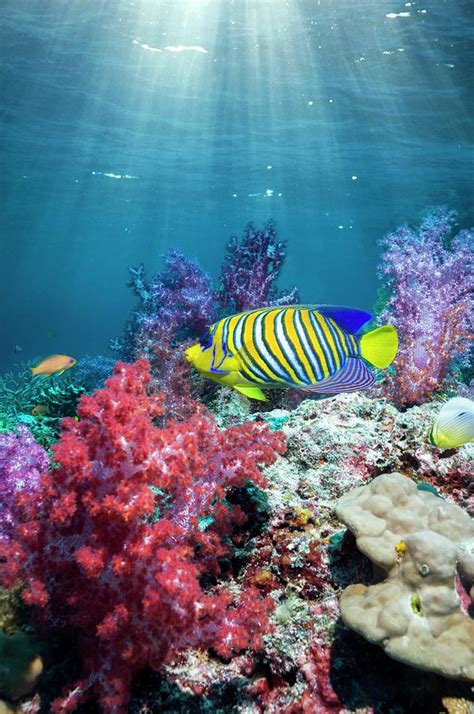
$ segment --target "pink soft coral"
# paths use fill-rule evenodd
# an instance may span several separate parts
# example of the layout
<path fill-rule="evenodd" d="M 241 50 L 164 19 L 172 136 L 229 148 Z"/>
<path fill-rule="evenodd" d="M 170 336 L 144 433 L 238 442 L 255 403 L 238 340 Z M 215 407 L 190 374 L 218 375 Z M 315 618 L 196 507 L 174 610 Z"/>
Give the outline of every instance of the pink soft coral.
<path fill-rule="evenodd" d="M 238 650 L 260 647 L 268 625 L 267 615 L 270 605 L 248 587 L 237 600 L 224 590 L 204 591 L 199 580 L 205 572 L 219 573 L 218 558 L 230 551 L 225 537 L 231 533 L 232 525 L 246 520 L 242 511 L 223 502 L 228 489 L 244 486 L 248 480 L 264 484 L 258 466 L 271 463 L 284 447 L 282 437 L 255 423 L 220 431 L 206 413 L 197 414 L 180 424 L 171 423 L 164 429 L 157 428 L 152 420 L 162 412 L 158 397 L 148 395 L 149 365 L 143 361 L 128 365 L 120 363 L 104 389 L 82 398 L 78 411 L 79 421 L 65 419 L 60 440 L 53 448 L 58 468 L 41 476 L 41 498 L 25 495 L 20 505 L 20 521 L 11 543 L 3 547 L 2 581 L 9 586 L 21 579 L 24 583 L 23 600 L 36 607 L 45 625 L 78 634 L 84 675 L 53 707 L 54 712 L 71 711 L 94 690 L 104 711 L 112 714 L 125 711 L 132 675 L 145 666 L 157 668 L 176 651 L 191 647 L 213 648 L 225 658 Z"/>

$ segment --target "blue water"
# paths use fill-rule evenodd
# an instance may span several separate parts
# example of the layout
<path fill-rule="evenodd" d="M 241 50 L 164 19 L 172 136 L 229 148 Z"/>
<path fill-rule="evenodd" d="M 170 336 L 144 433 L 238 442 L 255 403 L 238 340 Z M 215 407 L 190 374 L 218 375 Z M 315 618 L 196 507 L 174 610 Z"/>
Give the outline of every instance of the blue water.
<path fill-rule="evenodd" d="M 460 210 L 464 225 L 472 224 L 473 144 L 472 42 L 474 6 L 472 1 L 440 0 L 407 3 L 394 0 L 148 0 L 95 2 L 84 0 L 3 0 L 0 8 L 1 106 L 1 206 L 0 300 L 1 314 L 0 367 L 6 368 L 19 358 L 11 348 L 22 346 L 21 359 L 56 352 L 79 355 L 106 351 L 109 337 L 119 335 L 133 301 L 127 286 L 127 267 L 143 261 L 152 272 L 160 268 L 160 255 L 173 246 L 198 257 L 205 269 L 216 275 L 230 234 L 239 233 L 249 219 L 259 224 L 272 215 L 289 249 L 281 287 L 299 284 L 303 302 L 347 303 L 370 309 L 376 297 L 377 239 L 403 221 L 416 219 L 428 205 L 443 203 Z"/>

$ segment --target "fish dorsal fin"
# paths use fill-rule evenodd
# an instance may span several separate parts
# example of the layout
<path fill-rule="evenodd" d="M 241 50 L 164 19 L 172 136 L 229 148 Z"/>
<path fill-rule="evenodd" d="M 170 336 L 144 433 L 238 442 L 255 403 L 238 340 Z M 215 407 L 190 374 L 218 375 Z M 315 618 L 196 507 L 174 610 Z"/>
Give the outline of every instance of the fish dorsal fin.
<path fill-rule="evenodd" d="M 237 385 L 239 386 L 234 386 L 234 389 L 251 399 L 259 400 L 262 401 L 266 401 L 267 399 L 263 393 L 258 387 L 247 386 L 243 386 Z"/>
<path fill-rule="evenodd" d="M 375 377 L 371 371 L 366 366 L 363 361 L 357 358 L 349 357 L 338 372 L 324 381 L 317 384 L 304 390 L 318 393 L 331 393 L 335 394 L 343 392 L 351 392 L 358 391 L 367 387 L 374 383 Z"/>
<path fill-rule="evenodd" d="M 355 308 L 340 306 L 321 305 L 314 308 L 323 315 L 333 320 L 337 325 L 350 334 L 356 334 L 364 324 L 371 320 L 373 315 L 369 312 Z"/>

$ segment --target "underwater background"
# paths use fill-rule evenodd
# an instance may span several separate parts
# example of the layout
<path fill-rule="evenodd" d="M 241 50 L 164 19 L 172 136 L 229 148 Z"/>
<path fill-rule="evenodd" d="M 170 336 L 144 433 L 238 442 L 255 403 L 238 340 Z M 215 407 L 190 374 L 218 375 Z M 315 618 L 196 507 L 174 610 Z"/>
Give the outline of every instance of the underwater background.
<path fill-rule="evenodd" d="M 468 1 L 327 0 L 4 0 L 0 8 L 1 107 L 0 326 L 0 714 L 474 714 L 474 293 L 473 126 L 474 6 Z"/>
<path fill-rule="evenodd" d="M 1 366 L 6 370 L 17 360 L 11 348 L 21 346 L 25 359 L 57 352 L 79 355 L 106 351 L 109 338 L 119 333 L 133 301 L 126 285 L 128 267 L 143 262 L 152 271 L 161 267 L 161 255 L 173 247 L 198 258 L 204 269 L 217 277 L 227 240 L 250 220 L 258 225 L 273 216 L 280 236 L 290 242 L 281 284 L 300 287 L 301 302 L 350 304 L 371 310 L 376 298 L 377 241 L 401 222 L 415 220 L 428 205 L 447 204 L 461 212 L 463 225 L 472 225 L 472 2 L 453 0 L 419 2 L 330 0 L 205 0 L 88 2 L 83 0 L 5 0 L 0 7 L 1 108 L 2 126 L 0 301 L 2 308 Z"/>

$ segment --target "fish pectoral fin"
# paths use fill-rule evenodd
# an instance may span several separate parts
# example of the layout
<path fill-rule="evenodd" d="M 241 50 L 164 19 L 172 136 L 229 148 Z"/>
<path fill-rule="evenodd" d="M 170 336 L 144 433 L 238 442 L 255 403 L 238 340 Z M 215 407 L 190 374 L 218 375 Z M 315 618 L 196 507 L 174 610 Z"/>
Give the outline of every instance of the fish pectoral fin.
<path fill-rule="evenodd" d="M 371 385 L 375 382 L 375 377 L 371 371 L 367 368 L 363 361 L 357 358 L 350 357 L 336 373 L 323 381 L 310 387 L 305 387 L 304 391 L 316 393 L 326 393 L 333 394 L 358 391 Z"/>
<path fill-rule="evenodd" d="M 262 401 L 267 401 L 266 397 L 261 390 L 257 387 L 236 385 L 235 384 L 234 389 L 244 395 L 248 398 L 257 400 Z"/>

